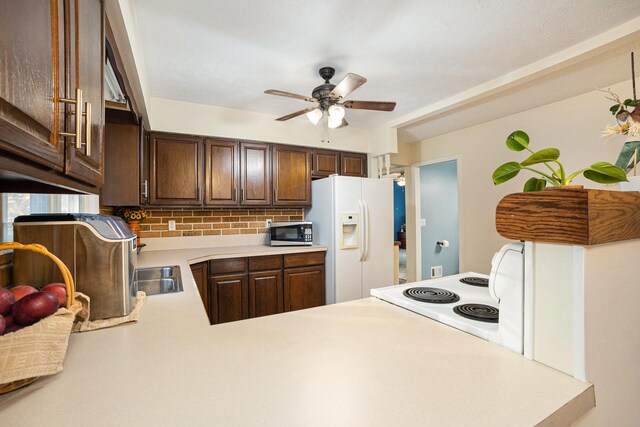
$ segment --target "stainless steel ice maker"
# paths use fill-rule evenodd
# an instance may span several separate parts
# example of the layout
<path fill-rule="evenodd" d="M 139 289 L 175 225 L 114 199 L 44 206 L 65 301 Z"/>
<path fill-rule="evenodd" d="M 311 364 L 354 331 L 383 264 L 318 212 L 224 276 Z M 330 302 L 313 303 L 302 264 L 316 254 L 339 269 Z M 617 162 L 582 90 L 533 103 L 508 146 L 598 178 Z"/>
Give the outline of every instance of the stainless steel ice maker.
<path fill-rule="evenodd" d="M 36 214 L 17 217 L 14 222 L 14 235 L 16 241 L 24 244 L 35 243 L 41 244 L 63 261 L 71 271 L 77 290 L 91 297 L 91 320 L 129 315 L 136 301 L 133 281 L 136 265 L 136 235 L 132 234 L 127 225 L 122 219 L 108 215 L 90 214 Z M 31 285 L 38 287 L 50 282 L 63 281 L 59 270 L 50 260 L 35 253 L 17 250 L 14 254 L 14 283 Z"/>

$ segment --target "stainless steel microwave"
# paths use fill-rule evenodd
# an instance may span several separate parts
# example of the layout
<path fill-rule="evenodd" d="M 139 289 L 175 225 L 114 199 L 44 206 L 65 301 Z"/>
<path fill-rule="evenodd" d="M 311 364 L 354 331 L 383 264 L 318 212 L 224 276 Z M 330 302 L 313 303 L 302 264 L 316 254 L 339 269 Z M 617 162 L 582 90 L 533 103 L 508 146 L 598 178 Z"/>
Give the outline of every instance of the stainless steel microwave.
<path fill-rule="evenodd" d="M 286 246 L 309 245 L 313 245 L 313 238 L 312 223 L 310 222 L 298 221 L 296 222 L 272 222 L 270 226 L 270 242 L 271 246 Z"/>

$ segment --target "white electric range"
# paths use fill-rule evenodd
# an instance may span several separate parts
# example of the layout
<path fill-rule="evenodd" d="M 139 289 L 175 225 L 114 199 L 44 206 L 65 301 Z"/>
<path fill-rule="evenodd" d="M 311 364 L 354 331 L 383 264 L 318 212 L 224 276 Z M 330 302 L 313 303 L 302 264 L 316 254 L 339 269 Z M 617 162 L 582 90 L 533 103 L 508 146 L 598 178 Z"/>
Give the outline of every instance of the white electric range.
<path fill-rule="evenodd" d="M 524 283 L 524 245 L 520 243 L 506 244 L 493 256 L 490 276 L 471 272 L 413 283 L 372 289 L 370 294 L 378 298 L 502 346 L 519 353 L 523 353 Z"/>

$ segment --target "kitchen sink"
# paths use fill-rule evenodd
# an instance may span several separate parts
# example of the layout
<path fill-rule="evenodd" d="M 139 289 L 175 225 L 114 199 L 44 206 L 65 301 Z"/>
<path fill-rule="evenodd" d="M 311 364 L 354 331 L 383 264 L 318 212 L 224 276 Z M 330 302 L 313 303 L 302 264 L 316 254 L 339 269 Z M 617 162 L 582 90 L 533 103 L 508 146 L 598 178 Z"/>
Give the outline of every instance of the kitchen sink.
<path fill-rule="evenodd" d="M 180 292 L 183 291 L 179 266 L 165 266 L 163 267 L 158 267 L 139 269 L 135 269 L 134 280 L 134 286 L 137 291 L 143 291 L 148 295 L 153 295 Z"/>

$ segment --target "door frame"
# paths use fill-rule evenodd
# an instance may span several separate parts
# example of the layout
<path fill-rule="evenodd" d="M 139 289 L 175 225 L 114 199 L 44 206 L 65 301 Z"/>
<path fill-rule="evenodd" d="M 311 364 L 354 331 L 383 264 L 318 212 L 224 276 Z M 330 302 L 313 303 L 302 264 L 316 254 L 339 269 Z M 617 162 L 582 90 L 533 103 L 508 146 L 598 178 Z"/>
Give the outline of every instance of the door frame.
<path fill-rule="evenodd" d="M 458 248 L 459 256 L 458 271 L 463 263 L 463 253 L 462 249 L 463 233 L 463 212 L 460 208 L 462 199 L 461 180 L 461 155 L 455 155 L 453 156 L 448 156 L 426 161 L 413 164 L 410 167 L 411 179 L 413 183 L 412 188 L 414 192 L 415 216 L 415 221 L 413 225 L 413 231 L 415 238 L 415 255 L 416 281 L 426 280 L 431 278 L 422 278 L 422 250 L 421 227 L 420 222 L 421 216 L 420 167 L 431 165 L 453 161 L 456 161 L 457 168 L 456 173 L 458 192 L 458 237 L 459 235 Z M 404 199 L 408 209 L 408 198 Z"/>

